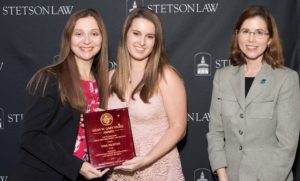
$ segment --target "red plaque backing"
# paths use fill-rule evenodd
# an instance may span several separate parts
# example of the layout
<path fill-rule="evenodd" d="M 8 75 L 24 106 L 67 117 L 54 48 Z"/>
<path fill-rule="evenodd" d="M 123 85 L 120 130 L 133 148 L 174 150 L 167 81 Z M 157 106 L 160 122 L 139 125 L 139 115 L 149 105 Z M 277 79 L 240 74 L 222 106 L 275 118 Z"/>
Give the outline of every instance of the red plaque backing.
<path fill-rule="evenodd" d="M 135 156 L 135 153 L 133 141 L 128 112 L 128 108 L 122 108 L 116 109 L 107 110 L 99 112 L 88 113 L 82 114 L 85 122 L 85 129 L 90 162 L 93 165 L 97 168 L 102 168 L 113 167 L 121 164 L 125 161 L 131 159 Z"/>

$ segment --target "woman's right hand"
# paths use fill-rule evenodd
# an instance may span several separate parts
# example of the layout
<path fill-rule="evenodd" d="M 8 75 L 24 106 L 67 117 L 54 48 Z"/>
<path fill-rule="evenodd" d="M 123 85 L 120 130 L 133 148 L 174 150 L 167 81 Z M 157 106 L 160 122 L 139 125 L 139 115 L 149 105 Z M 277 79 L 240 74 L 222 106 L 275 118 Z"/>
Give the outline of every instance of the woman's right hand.
<path fill-rule="evenodd" d="M 94 179 L 95 178 L 102 177 L 105 173 L 109 171 L 109 169 L 107 168 L 101 171 L 102 170 L 98 170 L 89 163 L 88 162 L 84 162 L 80 170 L 80 174 L 86 178 L 88 180 Z"/>
<path fill-rule="evenodd" d="M 220 181 L 228 181 L 226 170 L 226 168 L 220 168 L 216 170 L 219 180 Z"/>

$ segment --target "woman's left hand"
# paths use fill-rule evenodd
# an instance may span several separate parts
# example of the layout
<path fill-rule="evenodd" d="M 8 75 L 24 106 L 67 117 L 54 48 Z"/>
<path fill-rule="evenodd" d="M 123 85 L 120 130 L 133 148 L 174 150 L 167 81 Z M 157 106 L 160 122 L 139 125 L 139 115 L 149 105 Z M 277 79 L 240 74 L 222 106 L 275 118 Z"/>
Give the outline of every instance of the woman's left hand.
<path fill-rule="evenodd" d="M 147 162 L 145 157 L 134 157 L 133 159 L 125 161 L 122 165 L 115 167 L 114 170 L 121 170 L 131 172 L 133 172 L 145 166 Z"/>

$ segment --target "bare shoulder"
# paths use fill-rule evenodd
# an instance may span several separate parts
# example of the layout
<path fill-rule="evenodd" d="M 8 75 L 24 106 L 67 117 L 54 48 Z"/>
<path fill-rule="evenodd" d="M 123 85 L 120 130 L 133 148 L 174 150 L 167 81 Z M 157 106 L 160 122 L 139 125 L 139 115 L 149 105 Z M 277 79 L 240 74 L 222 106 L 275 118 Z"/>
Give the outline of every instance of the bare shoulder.
<path fill-rule="evenodd" d="M 183 115 L 186 115 L 186 104 L 186 93 L 183 79 L 181 77 L 177 71 L 171 66 L 166 66 L 163 71 L 164 73 L 159 83 L 159 91 L 163 98 L 165 107 L 168 111 L 168 115 L 171 116 L 172 114 L 173 119 L 175 119 L 173 114 L 175 113 L 178 116 L 177 114 L 183 113 Z"/>
<path fill-rule="evenodd" d="M 171 90 L 175 91 L 175 90 L 184 88 L 184 82 L 180 75 L 176 70 L 174 67 L 170 66 L 165 66 L 163 70 L 163 75 L 162 75 L 159 83 L 159 87 L 161 91 L 166 90 Z"/>
<path fill-rule="evenodd" d="M 163 77 L 162 75 L 161 80 L 160 82 L 164 84 L 168 84 L 170 81 L 170 83 L 173 82 L 183 83 L 183 80 L 177 70 L 173 67 L 168 65 L 169 66 L 165 66 L 163 70 Z"/>

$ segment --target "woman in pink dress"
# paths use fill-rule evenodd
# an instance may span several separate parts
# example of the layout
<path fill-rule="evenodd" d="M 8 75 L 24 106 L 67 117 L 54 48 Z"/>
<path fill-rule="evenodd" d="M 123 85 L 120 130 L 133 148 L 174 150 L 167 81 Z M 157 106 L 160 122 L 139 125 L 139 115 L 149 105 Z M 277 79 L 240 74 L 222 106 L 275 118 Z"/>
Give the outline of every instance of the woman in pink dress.
<path fill-rule="evenodd" d="M 161 23 L 159 18 L 153 11 L 146 8 L 137 8 L 129 14 L 124 23 L 122 31 L 122 35 L 118 49 L 118 67 L 110 72 L 110 96 L 108 102 L 108 109 L 128 107 L 130 118 L 136 155 L 133 159 L 124 162 L 122 165 L 115 167 L 113 172 L 109 176 L 108 180 L 113 180 L 172 181 L 179 181 L 184 180 L 179 154 L 176 145 L 184 136 L 186 131 L 186 116 L 187 112 L 186 99 L 186 95 L 184 83 L 176 71 L 169 63 L 163 43 L 163 32 Z"/>

